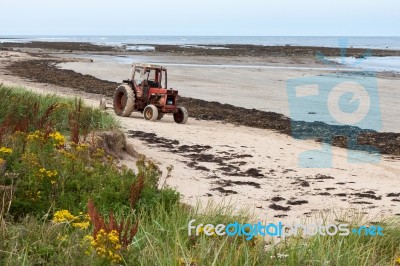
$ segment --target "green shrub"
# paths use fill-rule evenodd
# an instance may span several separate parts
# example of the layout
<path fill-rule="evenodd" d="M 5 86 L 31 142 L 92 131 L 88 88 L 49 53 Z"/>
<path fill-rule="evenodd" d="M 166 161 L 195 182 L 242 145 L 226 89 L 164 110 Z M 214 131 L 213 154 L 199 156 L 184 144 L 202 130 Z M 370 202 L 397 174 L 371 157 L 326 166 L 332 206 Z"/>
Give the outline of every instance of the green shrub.
<path fill-rule="evenodd" d="M 111 209 L 125 212 L 130 210 L 129 202 L 131 185 L 137 181 L 137 175 L 125 167 L 118 166 L 117 162 L 102 149 L 96 147 L 95 143 L 87 142 L 79 144 L 68 142 L 67 136 L 61 132 L 75 134 L 71 126 L 76 122 L 78 126 L 78 134 L 88 135 L 92 130 L 109 129 L 114 128 L 118 125 L 113 118 L 108 114 L 96 109 L 85 107 L 80 100 L 68 100 L 55 96 L 43 96 L 13 88 L 0 87 L 0 95 L 4 101 L 0 108 L 0 128 L 5 129 L 0 132 L 0 147 L 9 152 L 0 152 L 2 168 L 4 173 L 0 172 L 0 185 L 11 185 L 16 188 L 11 207 L 10 214 L 18 218 L 30 214 L 39 217 L 59 209 L 67 209 L 74 212 L 84 211 L 90 197 L 101 211 L 107 212 Z M 141 159 L 138 163 L 139 173 L 144 174 L 145 184 L 142 195 L 137 205 L 149 208 L 164 198 L 173 203 L 179 200 L 179 194 L 168 189 L 164 191 L 157 188 L 160 172 L 154 164 Z"/>

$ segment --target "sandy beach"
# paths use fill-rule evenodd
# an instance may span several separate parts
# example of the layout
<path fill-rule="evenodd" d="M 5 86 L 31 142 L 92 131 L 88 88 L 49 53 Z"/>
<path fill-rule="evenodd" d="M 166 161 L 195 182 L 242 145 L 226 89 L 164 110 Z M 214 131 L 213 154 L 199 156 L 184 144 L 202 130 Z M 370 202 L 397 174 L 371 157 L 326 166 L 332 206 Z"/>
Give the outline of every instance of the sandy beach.
<path fill-rule="evenodd" d="M 211 199 L 218 202 L 225 201 L 235 202 L 238 208 L 247 207 L 253 208 L 261 219 L 292 221 L 312 217 L 323 209 L 339 211 L 353 209 L 363 211 L 370 220 L 400 214 L 400 195 L 398 189 L 400 170 L 400 161 L 397 156 L 383 155 L 377 164 L 360 164 L 348 163 L 348 149 L 332 147 L 333 168 L 299 168 L 298 157 L 301 152 L 320 148 L 322 144 L 312 140 L 296 140 L 289 136 L 270 129 L 251 127 L 218 121 L 190 118 L 186 125 L 175 125 L 171 116 L 165 116 L 162 121 L 152 122 L 145 121 L 140 113 L 134 113 L 130 118 L 119 118 L 130 143 L 134 145 L 136 151 L 157 162 L 165 179 L 168 166 L 173 165 L 173 171 L 166 181 L 168 185 L 175 188 L 182 194 L 184 202 L 194 204 L 198 201 L 205 202 Z M 87 51 L 72 54 L 57 50 L 44 50 L 38 55 L 39 48 L 29 47 L 20 51 L 0 51 L 0 83 L 24 86 L 41 93 L 54 93 L 67 96 L 80 96 L 90 105 L 97 106 L 102 95 L 85 92 L 73 87 L 55 85 L 13 75 L 6 67 L 13 62 L 27 60 L 57 59 L 57 67 L 113 82 L 119 82 L 128 77 L 132 61 L 160 63 L 168 67 L 169 86 L 179 90 L 180 95 L 197 99 L 227 103 L 235 106 L 264 111 L 270 111 L 289 116 L 289 111 L 286 84 L 290 79 L 308 76 L 336 75 L 350 71 L 342 66 L 327 66 L 308 56 L 256 56 L 198 55 L 186 56 L 169 52 L 155 54 L 102 54 L 98 52 L 91 54 Z M 377 78 L 382 121 L 382 132 L 400 132 L 400 123 L 397 104 L 400 92 L 397 88 L 399 77 L 380 73 Z M 107 96 L 108 112 L 113 113 L 111 98 Z M 131 158 L 126 164 L 135 164 Z M 321 151 L 320 156 L 324 156 L 327 152 Z M 121 60 L 114 60 L 117 55 Z M 322 102 L 315 102 L 317 107 Z"/>

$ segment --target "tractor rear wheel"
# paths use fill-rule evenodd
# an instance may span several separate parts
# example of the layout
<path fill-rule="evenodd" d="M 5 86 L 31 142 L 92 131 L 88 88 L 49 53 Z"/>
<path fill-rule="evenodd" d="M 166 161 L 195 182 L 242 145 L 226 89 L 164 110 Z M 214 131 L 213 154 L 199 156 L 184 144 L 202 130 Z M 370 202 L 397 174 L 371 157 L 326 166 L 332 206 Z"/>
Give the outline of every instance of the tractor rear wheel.
<path fill-rule="evenodd" d="M 113 105 L 115 113 L 119 116 L 123 116 L 126 117 L 130 116 L 134 109 L 135 100 L 135 96 L 133 91 L 131 87 L 127 84 L 123 84 L 119 86 L 118 87 L 114 93 Z"/>
<path fill-rule="evenodd" d="M 145 120 L 153 121 L 157 120 L 158 116 L 158 108 L 157 110 L 156 106 L 150 104 L 145 107 L 143 113 Z"/>
<path fill-rule="evenodd" d="M 179 124 L 185 124 L 187 122 L 188 118 L 188 112 L 186 108 L 182 107 L 178 107 L 178 111 L 177 112 L 173 114 L 174 118 L 174 121 Z"/>

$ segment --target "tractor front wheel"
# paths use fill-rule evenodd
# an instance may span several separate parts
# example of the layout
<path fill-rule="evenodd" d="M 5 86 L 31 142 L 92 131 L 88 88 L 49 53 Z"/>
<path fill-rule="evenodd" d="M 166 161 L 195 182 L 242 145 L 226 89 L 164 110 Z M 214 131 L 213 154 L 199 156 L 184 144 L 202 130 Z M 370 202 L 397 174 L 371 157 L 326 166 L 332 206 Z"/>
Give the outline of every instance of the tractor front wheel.
<path fill-rule="evenodd" d="M 143 113 L 145 120 L 153 121 L 157 120 L 158 116 L 158 108 L 157 110 L 156 106 L 149 104 L 151 105 L 147 105 L 144 110 Z"/>
<path fill-rule="evenodd" d="M 182 107 L 178 107 L 178 111 L 173 115 L 174 119 L 175 122 L 179 124 L 185 124 L 187 122 L 188 118 L 188 112 L 186 108 Z"/>
<path fill-rule="evenodd" d="M 134 109 L 135 100 L 135 96 L 133 91 L 131 87 L 127 84 L 123 84 L 119 86 L 118 87 L 114 93 L 113 105 L 115 113 L 119 116 L 123 116 L 126 117 L 130 116 Z"/>
<path fill-rule="evenodd" d="M 161 120 L 163 118 L 164 114 L 164 113 L 159 112 L 158 115 L 157 120 Z"/>

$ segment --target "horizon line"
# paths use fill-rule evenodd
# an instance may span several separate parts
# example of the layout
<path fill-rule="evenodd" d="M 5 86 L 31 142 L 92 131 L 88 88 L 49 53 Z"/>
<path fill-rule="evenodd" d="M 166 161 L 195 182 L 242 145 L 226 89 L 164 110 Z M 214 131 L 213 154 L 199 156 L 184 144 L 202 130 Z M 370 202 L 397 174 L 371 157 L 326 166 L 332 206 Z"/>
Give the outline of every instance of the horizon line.
<path fill-rule="evenodd" d="M 107 36 L 112 37 L 365 37 L 369 38 L 374 37 L 400 37 L 400 35 L 342 35 L 137 35 L 115 34 L 32 34 L 34 35 L 26 34 L 0 34 L 0 37 L 15 36 L 60 36 L 66 37 L 71 36 L 101 37 Z"/>

